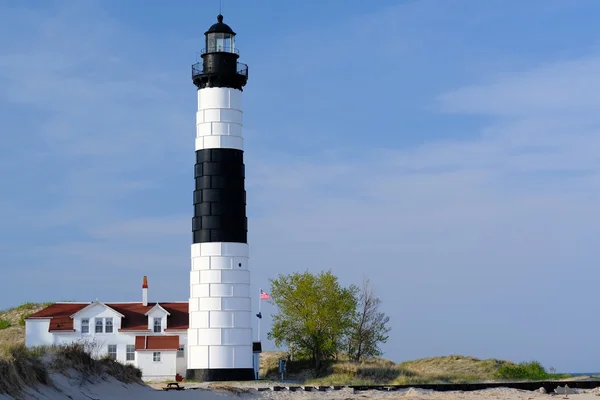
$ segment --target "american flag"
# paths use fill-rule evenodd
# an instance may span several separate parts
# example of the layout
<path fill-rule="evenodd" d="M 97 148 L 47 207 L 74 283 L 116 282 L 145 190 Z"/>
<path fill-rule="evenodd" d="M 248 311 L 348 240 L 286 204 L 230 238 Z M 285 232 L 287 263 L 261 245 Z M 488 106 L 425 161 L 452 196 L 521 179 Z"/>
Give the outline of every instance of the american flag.
<path fill-rule="evenodd" d="M 261 289 L 260 292 L 260 300 L 266 300 L 270 298 L 269 294 L 265 292 L 265 291 Z"/>

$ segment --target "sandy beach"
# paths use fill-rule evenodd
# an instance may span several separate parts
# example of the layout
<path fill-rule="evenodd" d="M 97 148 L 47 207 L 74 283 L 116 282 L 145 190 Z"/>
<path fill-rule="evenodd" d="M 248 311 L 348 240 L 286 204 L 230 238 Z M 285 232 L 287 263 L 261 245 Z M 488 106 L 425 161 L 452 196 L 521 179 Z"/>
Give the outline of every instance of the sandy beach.
<path fill-rule="evenodd" d="M 574 392 L 568 395 L 535 391 L 526 391 L 504 388 L 499 388 L 468 392 L 438 392 L 413 388 L 387 392 L 378 390 L 358 391 L 348 388 L 323 391 L 290 391 L 286 390 L 276 391 L 269 390 L 259 391 L 255 388 L 267 386 L 259 383 L 235 386 L 230 386 L 226 389 L 209 388 L 210 384 L 188 384 L 185 391 L 164 391 L 159 389 L 163 384 L 144 385 L 136 384 L 124 384 L 109 376 L 86 381 L 79 373 L 73 373 L 69 376 L 58 374 L 51 375 L 55 387 L 43 386 L 27 389 L 23 394 L 23 399 L 56 400 L 62 399 L 83 400 L 94 400 L 173 399 L 197 399 L 212 400 L 245 399 L 299 400 L 316 399 L 330 399 L 335 400 L 360 399 L 455 400 L 461 399 L 504 400 L 570 399 L 577 400 L 596 400 L 600 394 L 600 388 L 587 390 L 569 389 Z M 14 399 L 6 395 L 0 395 L 0 400 Z"/>

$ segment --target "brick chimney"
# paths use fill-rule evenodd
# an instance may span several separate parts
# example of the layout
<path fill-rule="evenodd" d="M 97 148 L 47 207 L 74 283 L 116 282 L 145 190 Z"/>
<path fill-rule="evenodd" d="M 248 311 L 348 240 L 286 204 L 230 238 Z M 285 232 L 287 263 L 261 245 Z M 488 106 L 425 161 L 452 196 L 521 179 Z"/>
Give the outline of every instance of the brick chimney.
<path fill-rule="evenodd" d="M 143 278 L 142 293 L 142 301 L 144 306 L 147 306 L 148 304 L 148 285 L 147 276 L 144 276 Z"/>

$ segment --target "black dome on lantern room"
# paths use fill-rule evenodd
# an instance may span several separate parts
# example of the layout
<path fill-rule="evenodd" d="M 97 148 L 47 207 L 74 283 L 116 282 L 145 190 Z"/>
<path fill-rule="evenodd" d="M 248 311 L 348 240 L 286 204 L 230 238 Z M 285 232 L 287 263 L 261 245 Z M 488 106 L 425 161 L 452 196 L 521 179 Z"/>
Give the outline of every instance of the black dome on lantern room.
<path fill-rule="evenodd" d="M 205 35 L 211 33 L 226 33 L 230 34 L 235 35 L 235 33 L 227 24 L 223 23 L 223 15 L 220 14 L 216 17 L 218 22 L 212 25 L 205 33 Z"/>

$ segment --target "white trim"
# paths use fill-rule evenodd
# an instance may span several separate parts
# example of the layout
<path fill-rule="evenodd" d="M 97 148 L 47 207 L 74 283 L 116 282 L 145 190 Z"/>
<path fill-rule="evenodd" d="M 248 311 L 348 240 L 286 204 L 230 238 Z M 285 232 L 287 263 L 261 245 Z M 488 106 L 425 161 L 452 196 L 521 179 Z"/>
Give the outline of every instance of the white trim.
<path fill-rule="evenodd" d="M 152 333 L 163 333 L 164 329 L 163 328 L 163 317 L 153 317 L 152 324 Z M 158 331 L 156 330 L 158 321 L 159 329 Z"/>
<path fill-rule="evenodd" d="M 90 328 L 90 318 L 81 318 L 80 323 L 80 330 L 81 334 L 89 334 L 91 333 Z M 85 332 L 84 333 L 83 328 L 85 326 L 87 327 L 87 332 Z M 85 325 L 84 324 L 84 321 L 87 321 L 87 325 Z"/>
<path fill-rule="evenodd" d="M 179 350 L 175 349 L 138 349 L 140 350 L 136 350 L 136 352 L 141 352 L 148 351 L 148 352 L 152 351 L 156 352 L 158 351 L 162 352 L 166 352 L 170 351 L 175 352 Z"/>
<path fill-rule="evenodd" d="M 160 309 L 164 312 L 165 312 L 167 316 L 168 316 L 172 315 L 166 310 L 158 303 L 156 303 L 153 307 L 144 314 L 146 316 L 154 310 L 154 309 L 158 307 Z"/>
<path fill-rule="evenodd" d="M 109 309 L 118 315 L 122 318 L 125 318 L 125 316 L 104 303 L 99 301 L 94 301 L 87 306 L 78 311 L 70 316 L 70 318 L 74 318 L 74 316 L 93 306 L 98 305 L 98 304 L 103 306 Z"/>
<path fill-rule="evenodd" d="M 136 356 L 135 344 L 126 344 L 126 348 L 125 357 L 126 362 L 131 361 L 136 361 Z M 128 359 L 128 356 L 132 353 L 133 355 L 133 359 Z M 129 353 L 131 352 L 128 351 L 130 347 L 133 347 L 133 352 Z"/>

